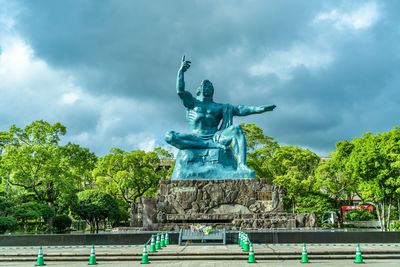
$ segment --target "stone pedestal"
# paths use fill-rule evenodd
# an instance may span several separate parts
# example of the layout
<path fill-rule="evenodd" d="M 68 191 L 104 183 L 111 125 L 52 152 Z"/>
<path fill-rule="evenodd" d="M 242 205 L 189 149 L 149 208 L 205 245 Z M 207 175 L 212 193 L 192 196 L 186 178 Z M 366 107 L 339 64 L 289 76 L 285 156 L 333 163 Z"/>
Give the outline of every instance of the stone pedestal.
<path fill-rule="evenodd" d="M 235 230 L 242 229 L 289 229 L 296 228 L 296 214 L 289 214 L 284 212 L 283 207 L 283 187 L 267 184 L 264 179 L 238 179 L 232 180 L 228 179 L 226 180 L 182 180 L 176 181 L 164 180 L 160 182 L 157 195 L 157 219 L 160 230 L 177 230 L 181 228 L 187 228 L 193 224 L 206 224 L 216 228 L 222 228 Z"/>
<path fill-rule="evenodd" d="M 237 169 L 237 165 L 232 149 L 228 147 L 227 149 L 220 148 L 198 149 L 187 149 L 179 150 L 177 155 L 174 170 L 170 180 L 181 180 L 204 179 L 247 179 L 256 177 L 254 171 L 250 170 L 243 170 Z"/>

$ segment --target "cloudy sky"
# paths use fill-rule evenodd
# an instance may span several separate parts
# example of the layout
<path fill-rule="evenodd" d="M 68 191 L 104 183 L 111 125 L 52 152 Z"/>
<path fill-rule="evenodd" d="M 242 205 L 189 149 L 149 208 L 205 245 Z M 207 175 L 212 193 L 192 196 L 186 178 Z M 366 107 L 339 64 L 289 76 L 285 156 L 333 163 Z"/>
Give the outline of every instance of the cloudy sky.
<path fill-rule="evenodd" d="M 0 130 L 7 131 L 12 124 L 23 127 L 33 121 L 41 119 L 54 123 L 59 121 L 67 127 L 67 136 L 62 140 L 74 142 L 89 148 L 100 156 L 107 154 L 113 146 L 128 150 L 141 149 L 150 150 L 157 146 L 167 146 L 163 139 L 164 133 L 169 130 L 189 132 L 185 119 L 185 110 L 175 92 L 176 73 L 183 53 L 193 64 L 185 76 L 187 89 L 194 91 L 203 79 L 210 79 L 215 86 L 215 102 L 251 105 L 276 104 L 277 108 L 272 112 L 248 117 L 237 117 L 234 122 L 254 123 L 263 129 L 265 134 L 273 137 L 282 145 L 295 145 L 308 148 L 322 156 L 332 151 L 337 141 L 361 136 L 363 132 L 385 132 L 400 124 L 400 1 L 311 1 L 270 1 L 162 0 L 144 1 L 48 0 L 24 1 L 0 0 Z"/>

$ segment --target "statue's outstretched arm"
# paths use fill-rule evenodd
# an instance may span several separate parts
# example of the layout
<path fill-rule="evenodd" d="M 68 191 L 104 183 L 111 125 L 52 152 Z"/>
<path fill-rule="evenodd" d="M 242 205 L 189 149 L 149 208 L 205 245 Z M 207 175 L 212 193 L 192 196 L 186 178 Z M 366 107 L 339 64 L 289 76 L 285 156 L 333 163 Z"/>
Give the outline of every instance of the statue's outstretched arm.
<path fill-rule="evenodd" d="M 193 97 L 190 92 L 189 92 L 185 90 L 184 73 L 188 68 L 189 70 L 191 62 L 185 60 L 185 56 L 183 56 L 182 59 L 181 65 L 178 71 L 177 78 L 176 87 L 177 93 L 183 102 L 184 106 L 188 108 L 189 108 L 193 107 L 194 103 Z"/>
<path fill-rule="evenodd" d="M 258 114 L 263 113 L 269 111 L 271 111 L 277 106 L 275 105 L 254 106 L 250 106 L 238 105 L 240 106 L 235 106 L 233 110 L 233 115 L 236 116 L 245 116 L 253 114 Z"/>

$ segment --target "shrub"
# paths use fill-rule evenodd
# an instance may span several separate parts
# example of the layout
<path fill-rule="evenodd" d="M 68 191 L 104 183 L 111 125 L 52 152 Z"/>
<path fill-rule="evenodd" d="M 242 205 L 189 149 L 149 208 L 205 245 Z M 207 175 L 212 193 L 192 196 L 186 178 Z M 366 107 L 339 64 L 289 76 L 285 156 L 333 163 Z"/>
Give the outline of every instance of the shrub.
<path fill-rule="evenodd" d="M 357 210 L 353 210 L 347 214 L 346 213 L 346 217 L 348 220 L 355 221 L 365 221 L 376 220 L 376 212 L 372 212 L 366 209 L 361 209 Z"/>
<path fill-rule="evenodd" d="M 66 232 L 66 230 L 70 227 L 72 223 L 72 219 L 68 216 L 64 214 L 60 214 L 62 215 L 57 215 L 54 220 L 54 226 L 57 233 L 62 233 Z"/>
<path fill-rule="evenodd" d="M 321 222 L 320 227 L 325 228 L 333 228 L 337 227 L 337 225 L 333 223 L 322 223 Z"/>
<path fill-rule="evenodd" d="M 13 229 L 16 224 L 16 220 L 12 217 L 0 217 L 0 234 L 4 234 L 7 230 L 9 231 Z"/>
<path fill-rule="evenodd" d="M 391 230 L 394 231 L 400 231 L 400 220 L 392 222 L 391 226 Z"/>
<path fill-rule="evenodd" d="M 87 224 L 85 220 L 73 220 L 72 223 L 72 229 L 76 231 L 83 231 L 81 230 L 85 231 L 86 230 L 86 226 Z"/>

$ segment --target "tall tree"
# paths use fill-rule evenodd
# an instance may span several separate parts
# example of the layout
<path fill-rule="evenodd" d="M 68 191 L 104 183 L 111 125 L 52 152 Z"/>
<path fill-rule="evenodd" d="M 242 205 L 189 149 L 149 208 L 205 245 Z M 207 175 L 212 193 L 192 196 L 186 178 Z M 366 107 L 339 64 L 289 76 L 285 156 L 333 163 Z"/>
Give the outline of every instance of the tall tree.
<path fill-rule="evenodd" d="M 387 231 L 389 228 L 392 206 L 398 198 L 400 191 L 400 128 L 397 127 L 389 132 L 374 135 L 370 133 L 365 133 L 363 137 L 353 139 L 354 148 L 350 157 L 350 163 L 353 171 L 352 175 L 359 180 L 359 184 L 358 189 L 359 189 L 362 199 L 371 203 L 375 206 L 382 231 Z"/>
<path fill-rule="evenodd" d="M 89 177 L 89 171 L 93 168 L 96 161 L 96 156 L 87 149 L 79 147 L 78 145 L 68 144 L 64 146 L 59 145 L 60 137 L 66 133 L 66 127 L 59 123 L 51 124 L 41 120 L 32 122 L 23 129 L 18 128 L 13 125 L 9 131 L 9 141 L 4 145 L 2 159 L 2 163 L 3 167 L 6 171 L 6 180 L 12 185 L 34 193 L 39 201 L 46 202 L 51 208 L 55 208 L 56 201 L 70 194 L 73 194 L 81 187 L 85 177 Z M 51 232 L 52 228 L 52 216 L 48 220 L 48 227 L 47 232 Z"/>
<path fill-rule="evenodd" d="M 307 149 L 303 149 L 299 147 L 291 146 L 281 146 L 275 150 L 274 154 L 271 161 L 271 169 L 273 176 L 273 183 L 283 186 L 286 192 L 286 196 L 291 202 L 293 214 L 295 212 L 296 202 L 296 198 L 305 193 L 314 191 L 314 187 L 315 181 L 314 172 L 319 163 L 320 159 L 316 154 Z"/>
<path fill-rule="evenodd" d="M 140 150 L 128 152 L 117 148 L 113 148 L 110 154 L 100 159 L 97 166 L 93 172 L 93 176 L 96 178 L 97 186 L 114 196 L 122 199 L 127 203 L 136 202 L 139 197 L 144 196 L 153 196 L 156 191 L 159 180 L 167 178 L 170 174 L 170 170 L 164 168 L 161 164 L 162 160 L 170 159 L 172 155 L 163 149 L 157 148 L 153 151 L 149 152 L 145 152 Z"/>
<path fill-rule="evenodd" d="M 339 141 L 336 145 L 336 150 L 331 153 L 332 159 L 321 162 L 315 172 L 316 182 L 316 187 L 320 190 L 325 193 L 334 201 L 330 202 L 336 204 L 334 208 L 337 215 L 339 227 L 343 225 L 342 217 L 340 213 L 342 205 L 349 205 L 357 194 L 358 181 L 352 174 L 352 169 L 349 163 L 349 159 L 354 146 L 352 142 L 344 140 L 346 141 Z"/>
<path fill-rule="evenodd" d="M 76 203 L 72 207 L 72 212 L 80 217 L 85 220 L 90 224 L 91 233 L 98 233 L 99 229 L 99 223 L 107 219 L 113 219 L 114 217 L 118 217 L 118 212 L 119 212 L 117 204 L 110 194 L 108 194 L 99 190 L 95 190 L 89 189 L 78 193 Z"/>
<path fill-rule="evenodd" d="M 273 137 L 268 136 L 264 135 L 263 130 L 259 127 L 253 124 L 245 124 L 241 123 L 242 128 L 244 133 L 246 137 L 247 145 L 247 162 L 248 166 L 256 172 L 256 178 L 265 178 L 267 182 L 272 183 L 273 175 L 271 169 L 271 160 L 274 152 L 279 146 Z"/>

